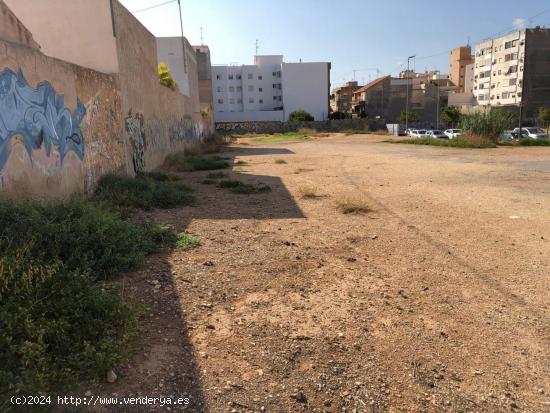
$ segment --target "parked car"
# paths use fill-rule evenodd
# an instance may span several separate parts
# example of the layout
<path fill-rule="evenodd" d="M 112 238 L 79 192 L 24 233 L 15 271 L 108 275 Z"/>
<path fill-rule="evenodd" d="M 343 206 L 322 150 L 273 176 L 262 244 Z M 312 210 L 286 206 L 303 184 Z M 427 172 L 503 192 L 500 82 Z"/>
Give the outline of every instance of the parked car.
<path fill-rule="evenodd" d="M 462 135 L 462 130 L 460 129 L 448 129 L 444 131 L 444 134 L 450 139 L 454 139 L 452 138 L 458 137 Z"/>
<path fill-rule="evenodd" d="M 548 139 L 548 135 L 543 129 L 536 127 L 522 127 L 521 129 L 522 133 L 520 134 L 522 134 L 521 138 L 544 139 Z M 515 128 L 512 132 L 512 133 L 515 139 L 519 138 L 519 128 Z"/>
<path fill-rule="evenodd" d="M 428 130 L 426 134 L 427 136 L 428 137 L 433 138 L 444 139 L 448 139 L 448 136 L 441 131 L 439 130 Z"/>
<path fill-rule="evenodd" d="M 413 129 L 411 133 L 411 135 L 412 137 L 421 138 L 427 137 L 427 130 L 419 129 Z"/>
<path fill-rule="evenodd" d="M 412 130 L 408 128 L 408 129 L 405 130 L 405 135 L 407 136 L 411 136 L 411 134 Z"/>
<path fill-rule="evenodd" d="M 514 138 L 513 132 L 510 130 L 509 130 L 502 132 L 499 136 L 499 141 L 506 141 L 513 140 Z"/>

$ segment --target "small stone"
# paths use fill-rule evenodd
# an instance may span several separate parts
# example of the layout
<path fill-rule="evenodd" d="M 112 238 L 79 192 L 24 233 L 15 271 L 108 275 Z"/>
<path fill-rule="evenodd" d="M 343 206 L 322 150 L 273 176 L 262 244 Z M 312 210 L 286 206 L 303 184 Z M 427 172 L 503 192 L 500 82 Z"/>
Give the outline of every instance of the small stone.
<path fill-rule="evenodd" d="M 202 264 L 205 266 L 214 266 L 214 262 L 210 260 L 206 261 Z"/>
<path fill-rule="evenodd" d="M 117 378 L 117 376 L 115 372 L 112 369 L 108 371 L 106 375 L 106 380 L 108 383 L 112 383 L 116 382 Z"/>
<path fill-rule="evenodd" d="M 373 240 L 377 239 L 379 237 L 376 235 L 372 235 L 370 238 Z"/>
<path fill-rule="evenodd" d="M 89 390 L 84 393 L 84 394 L 86 397 L 90 397 L 92 394 L 93 393 Z"/>
<path fill-rule="evenodd" d="M 290 396 L 292 398 L 298 402 L 298 403 L 307 404 L 308 402 L 307 398 L 303 392 L 302 391 L 298 391 L 298 392 Z"/>

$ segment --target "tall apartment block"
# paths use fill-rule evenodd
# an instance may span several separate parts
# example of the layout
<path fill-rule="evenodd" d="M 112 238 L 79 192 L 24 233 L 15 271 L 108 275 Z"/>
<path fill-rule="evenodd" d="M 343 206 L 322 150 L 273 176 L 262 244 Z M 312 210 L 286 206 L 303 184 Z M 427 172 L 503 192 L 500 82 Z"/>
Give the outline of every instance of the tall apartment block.
<path fill-rule="evenodd" d="M 491 39 L 478 44 L 475 48 L 475 59 L 473 92 L 478 105 L 503 106 L 517 106 L 522 105 L 525 118 L 535 117 L 539 106 L 548 106 L 550 102 L 550 30 L 538 27 L 513 32 L 500 37 Z"/>
<path fill-rule="evenodd" d="M 474 62 L 472 55 L 470 46 L 462 46 L 451 50 L 450 54 L 449 69 L 449 79 L 457 88 L 456 93 L 465 93 L 465 87 L 467 71 L 467 66 Z"/>
<path fill-rule="evenodd" d="M 317 120 L 327 120 L 329 115 L 330 62 L 284 63 L 282 55 L 263 55 L 255 57 L 253 65 L 212 65 L 212 81 L 214 112 L 214 118 L 216 122 L 265 121 L 286 121 L 291 112 L 298 110 L 304 110 L 308 112 Z"/>

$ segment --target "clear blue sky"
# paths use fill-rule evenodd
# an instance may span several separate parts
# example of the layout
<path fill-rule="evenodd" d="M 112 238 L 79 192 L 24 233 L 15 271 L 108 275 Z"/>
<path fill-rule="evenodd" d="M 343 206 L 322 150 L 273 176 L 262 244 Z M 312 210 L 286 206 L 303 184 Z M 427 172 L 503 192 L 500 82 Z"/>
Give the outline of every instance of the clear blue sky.
<path fill-rule="evenodd" d="M 517 25 L 525 24 L 529 27 L 540 25 L 550 26 L 550 2 L 546 0 L 464 0 L 460 1 L 394 0 L 182 0 L 184 33 L 192 44 L 200 44 L 200 27 L 204 27 L 204 43 L 210 47 L 213 64 L 252 64 L 255 48 L 255 39 L 259 39 L 259 54 L 283 54 L 286 61 L 332 61 L 331 81 L 334 86 L 352 78 L 356 68 L 356 80 L 363 83 L 376 77 L 376 71 L 362 69 L 379 68 L 382 74 L 397 74 L 409 55 L 417 54 L 416 67 L 418 71 L 436 69 L 446 73 L 448 69 L 448 49 L 466 44 L 469 37 L 471 44 L 501 32 L 511 30 Z M 177 2 L 134 14 L 155 36 L 177 36 L 180 32 Z M 169 1 L 165 0 L 119 0 L 132 12 Z M 524 19 L 528 19 L 546 10 L 546 12 L 525 23 Z"/>

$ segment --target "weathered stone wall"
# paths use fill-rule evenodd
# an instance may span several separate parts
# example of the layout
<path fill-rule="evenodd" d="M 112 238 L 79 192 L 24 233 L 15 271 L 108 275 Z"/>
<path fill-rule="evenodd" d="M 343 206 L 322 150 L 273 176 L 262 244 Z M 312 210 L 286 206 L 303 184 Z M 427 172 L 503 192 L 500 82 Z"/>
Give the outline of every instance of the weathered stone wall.
<path fill-rule="evenodd" d="M 124 170 L 126 162 L 124 134 L 120 94 L 115 77 L 84 68 L 45 56 L 35 49 L 0 40 L 0 191 L 18 194 L 29 194 L 47 197 L 60 197 L 76 192 L 89 191 L 104 172 Z"/>
<path fill-rule="evenodd" d="M 167 154 L 183 149 L 186 144 L 197 142 L 211 132 L 201 117 L 197 95 L 193 98 L 187 97 L 160 84 L 157 73 L 157 47 L 155 37 L 119 3 L 113 1 L 113 13 L 120 74 L 119 75 L 122 98 L 122 109 L 125 120 L 126 131 L 129 137 L 128 156 L 131 160 L 128 173 L 154 169 L 162 163 Z M 196 79 L 189 85 L 198 91 L 198 81 L 196 59 L 187 59 L 189 78 Z"/>
<path fill-rule="evenodd" d="M 282 133 L 296 131 L 302 128 L 308 128 L 324 132 L 339 132 L 351 129 L 371 131 L 385 129 L 385 125 L 382 121 L 367 119 L 344 119 L 340 120 L 317 121 L 307 122 L 232 122 L 216 123 L 216 132 L 221 134 L 242 133 Z"/>

